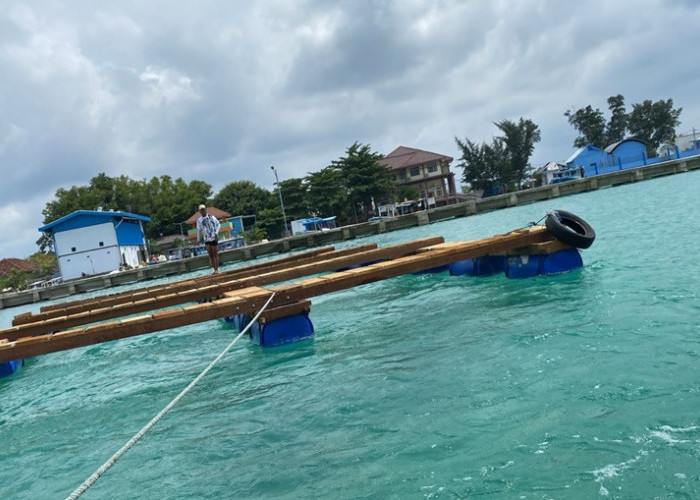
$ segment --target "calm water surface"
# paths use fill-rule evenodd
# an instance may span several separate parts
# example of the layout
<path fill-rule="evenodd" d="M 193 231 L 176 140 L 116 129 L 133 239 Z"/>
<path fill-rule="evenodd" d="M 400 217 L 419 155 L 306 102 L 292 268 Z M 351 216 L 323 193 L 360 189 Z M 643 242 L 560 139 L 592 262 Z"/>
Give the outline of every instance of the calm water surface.
<path fill-rule="evenodd" d="M 501 275 L 481 278 L 434 275 L 404 276 L 313 299 L 311 316 L 316 329 L 315 339 L 280 348 L 263 350 L 244 338 L 181 402 L 82 496 L 87 499 L 144 498 L 304 499 L 309 498 L 514 498 L 521 499 L 654 498 L 700 498 L 700 230 L 700 171 L 433 224 L 370 238 L 382 245 L 438 234 L 452 241 L 486 237 L 526 225 L 558 207 L 586 218 L 599 235 L 591 248 L 583 252 L 584 268 L 563 275 L 511 281 Z M 30 359 L 17 375 L 0 381 L 0 498 L 65 498 L 174 398 L 232 340 L 234 333 L 210 322 L 164 332 Z M 9 326 L 13 315 L 40 307 L 36 305 L 0 311 L 1 326 Z"/>

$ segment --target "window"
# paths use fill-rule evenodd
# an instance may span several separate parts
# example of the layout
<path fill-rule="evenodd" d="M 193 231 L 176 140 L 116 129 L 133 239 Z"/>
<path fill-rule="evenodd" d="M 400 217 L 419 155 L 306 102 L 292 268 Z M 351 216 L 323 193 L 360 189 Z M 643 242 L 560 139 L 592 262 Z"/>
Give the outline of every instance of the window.
<path fill-rule="evenodd" d="M 412 177 L 419 176 L 420 174 L 420 168 L 418 167 L 411 167 L 410 170 L 410 176 Z"/>
<path fill-rule="evenodd" d="M 76 250 L 76 247 L 72 247 L 71 250 L 72 252 L 76 252 L 77 248 Z"/>
<path fill-rule="evenodd" d="M 437 172 L 438 168 L 437 167 L 437 163 L 435 162 L 433 162 L 428 165 L 428 172 L 431 173 Z"/>
<path fill-rule="evenodd" d="M 100 241 L 99 244 L 100 247 L 103 247 L 104 246 L 104 242 L 102 241 Z"/>

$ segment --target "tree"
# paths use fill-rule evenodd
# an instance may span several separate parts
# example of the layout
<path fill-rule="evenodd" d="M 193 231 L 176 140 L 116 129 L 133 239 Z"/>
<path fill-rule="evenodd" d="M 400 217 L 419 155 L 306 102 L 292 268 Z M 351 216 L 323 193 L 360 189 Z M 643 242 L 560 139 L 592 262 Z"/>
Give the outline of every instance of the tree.
<path fill-rule="evenodd" d="M 502 173 L 507 169 L 508 161 L 503 139 L 495 137 L 491 145 L 484 143 L 479 145 L 468 139 L 462 141 L 455 136 L 456 142 L 462 153 L 457 166 L 463 169 L 462 181 L 470 185 L 472 189 L 480 190 L 487 190 L 501 185 Z"/>
<path fill-rule="evenodd" d="M 371 215 L 372 202 L 381 203 L 389 200 L 394 192 L 394 185 L 392 173 L 379 162 L 383 155 L 371 151 L 370 145 L 356 142 L 346 150 L 346 155 L 332 162 L 332 167 L 340 170 L 348 195 L 348 199 L 355 222 L 359 222 L 360 217 L 364 220 Z"/>
<path fill-rule="evenodd" d="M 661 144 L 666 143 L 674 143 L 676 135 L 675 129 L 680 123 L 679 118 L 683 108 L 673 109 L 673 99 L 668 99 L 655 102 L 647 99 L 640 104 L 634 104 L 631 112 L 629 115 L 629 131 L 634 137 L 646 143 L 647 156 L 655 156 L 656 152 Z"/>
<path fill-rule="evenodd" d="M 575 111 L 566 111 L 564 114 L 580 134 L 574 141 L 574 147 L 580 147 L 589 144 L 603 149 L 608 146 L 622 140 L 629 135 L 645 142 L 648 156 L 654 156 L 659 146 L 664 143 L 672 143 L 675 139 L 675 129 L 680 123 L 679 118 L 683 108 L 674 109 L 672 99 L 653 102 L 647 99 L 640 104 L 633 104 L 631 113 L 626 112 L 623 96 L 619 94 L 608 98 L 607 102 L 611 115 L 606 126 L 603 115 L 599 109 L 593 109 L 590 105 Z"/>
<path fill-rule="evenodd" d="M 154 239 L 162 235 L 177 234 L 180 230 L 179 224 L 191 216 L 197 205 L 211 196 L 211 186 L 201 181 L 193 181 L 188 184 L 180 178 L 174 180 L 169 176 L 154 177 L 149 181 L 137 181 L 124 176 L 113 178 L 101 173 L 91 179 L 88 186 L 74 186 L 69 189 L 60 188 L 56 191 L 55 199 L 48 202 L 42 211 L 45 225 L 78 210 L 93 210 L 98 209 L 124 211 L 147 215 L 151 218 L 151 222 L 144 225 L 145 237 Z M 44 233 L 37 242 L 41 251 L 46 251 L 51 248 L 51 239 Z"/>
<path fill-rule="evenodd" d="M 590 144 L 601 148 L 605 147 L 606 140 L 605 135 L 605 122 L 603 114 L 598 108 L 594 109 L 589 105 L 584 108 L 575 111 L 567 110 L 564 114 L 568 119 L 569 123 L 581 134 L 574 140 L 573 147 L 578 148 Z"/>
<path fill-rule="evenodd" d="M 144 231 L 147 237 L 156 239 L 164 235 L 176 234 L 180 232 L 180 224 L 186 220 L 196 211 L 196 207 L 211 195 L 211 187 L 204 183 L 193 183 L 187 184 L 180 178 L 174 180 L 168 175 L 153 178 L 141 188 L 141 192 L 149 195 L 141 197 L 133 196 L 135 212 L 147 215 L 151 218 L 150 222 L 144 225 Z M 135 188 L 134 195 L 139 191 Z"/>
<path fill-rule="evenodd" d="M 55 254 L 51 253 L 36 252 L 27 259 L 37 268 L 37 276 L 42 277 L 51 275 L 58 270 L 58 263 Z"/>
<path fill-rule="evenodd" d="M 285 213 L 287 218 L 287 222 L 308 217 L 309 213 L 307 202 L 307 187 L 302 178 L 289 178 L 281 181 L 274 191 L 273 196 L 275 204 L 279 205 L 279 196 L 277 189 L 282 189 L 282 196 L 285 208 Z"/>
<path fill-rule="evenodd" d="M 332 166 L 328 166 L 318 172 L 310 173 L 305 177 L 305 181 L 307 188 L 307 204 L 310 214 L 314 214 L 326 216 L 336 215 L 340 221 L 345 222 L 348 220 L 348 195 L 341 170 Z"/>
<path fill-rule="evenodd" d="M 264 209 L 271 208 L 277 199 L 267 190 L 248 180 L 242 180 L 229 183 L 221 189 L 212 201 L 213 205 L 234 215 L 253 215 Z"/>
<path fill-rule="evenodd" d="M 514 184 L 520 189 L 523 179 L 530 169 L 529 160 L 534 150 L 534 145 L 541 140 L 541 134 L 537 125 L 530 120 L 526 120 L 521 117 L 518 123 L 513 122 L 508 120 L 504 120 L 495 124 L 504 134 L 502 141 L 507 153 L 507 161 L 509 165 L 501 174 L 501 181 L 504 186 Z"/>
<path fill-rule="evenodd" d="M 628 116 L 625 109 L 624 98 L 622 95 L 618 94 L 618 95 L 609 97 L 607 101 L 611 115 L 605 130 L 605 140 L 606 146 L 621 141 L 625 138 L 628 122 Z"/>

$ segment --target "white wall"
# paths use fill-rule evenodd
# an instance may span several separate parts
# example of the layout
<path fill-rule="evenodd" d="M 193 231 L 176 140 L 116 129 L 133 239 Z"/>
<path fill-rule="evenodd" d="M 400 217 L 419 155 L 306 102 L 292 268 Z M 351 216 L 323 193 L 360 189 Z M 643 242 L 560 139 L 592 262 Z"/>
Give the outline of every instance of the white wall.
<path fill-rule="evenodd" d="M 75 279 L 83 276 L 104 273 L 119 269 L 121 262 L 121 257 L 113 224 L 110 222 L 103 224 L 59 232 L 54 234 L 56 253 L 63 280 Z"/>

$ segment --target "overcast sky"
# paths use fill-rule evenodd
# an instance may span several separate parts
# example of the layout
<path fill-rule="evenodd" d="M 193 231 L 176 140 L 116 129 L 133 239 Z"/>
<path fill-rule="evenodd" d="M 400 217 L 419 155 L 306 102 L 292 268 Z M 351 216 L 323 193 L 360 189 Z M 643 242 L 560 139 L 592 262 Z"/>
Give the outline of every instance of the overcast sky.
<path fill-rule="evenodd" d="M 275 165 L 281 179 L 303 176 L 326 167 L 357 140 L 384 155 L 401 145 L 453 156 L 453 168 L 459 155 L 454 137 L 489 143 L 498 132 L 492 122 L 523 117 L 539 125 L 542 137 L 530 162 L 536 167 L 550 160 L 563 161 L 571 155 L 576 134 L 563 112 L 591 105 L 607 113 L 607 97 L 622 93 L 629 110 L 634 103 L 671 98 L 682 109 L 680 133 L 700 127 L 699 3 L 691 0 L 460 0 L 320 0 L 208 1 L 161 0 L 100 2 L 40 0 L 25 2 L 0 0 L 0 218 L 3 222 L 0 257 L 27 257 L 37 250 L 41 212 L 59 188 L 87 185 L 97 173 L 143 179 L 164 175 L 208 182 L 216 192 L 228 183 L 245 179 L 272 190 L 275 178 L 269 166 Z"/>

